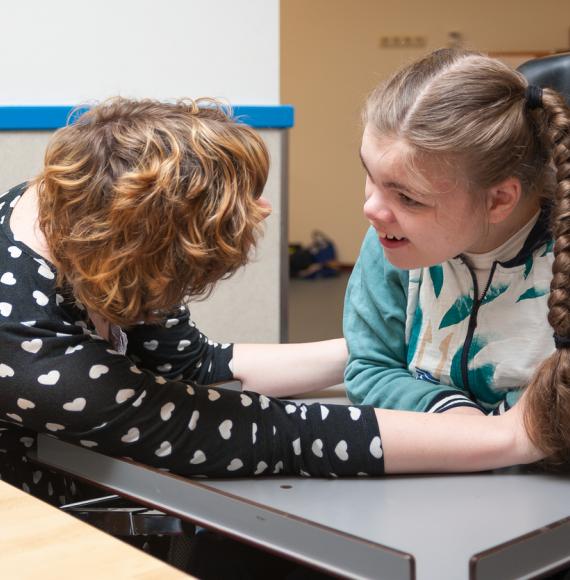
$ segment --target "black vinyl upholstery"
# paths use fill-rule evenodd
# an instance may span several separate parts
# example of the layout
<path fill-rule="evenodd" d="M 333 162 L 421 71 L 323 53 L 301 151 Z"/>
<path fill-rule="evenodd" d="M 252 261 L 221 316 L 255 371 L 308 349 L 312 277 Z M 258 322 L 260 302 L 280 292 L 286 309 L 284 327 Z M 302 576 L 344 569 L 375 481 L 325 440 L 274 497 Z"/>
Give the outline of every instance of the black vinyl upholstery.
<path fill-rule="evenodd" d="M 570 52 L 565 52 L 535 59 L 526 62 L 519 66 L 517 70 L 523 74 L 531 84 L 543 87 L 553 88 L 563 95 L 568 105 L 570 106 Z"/>

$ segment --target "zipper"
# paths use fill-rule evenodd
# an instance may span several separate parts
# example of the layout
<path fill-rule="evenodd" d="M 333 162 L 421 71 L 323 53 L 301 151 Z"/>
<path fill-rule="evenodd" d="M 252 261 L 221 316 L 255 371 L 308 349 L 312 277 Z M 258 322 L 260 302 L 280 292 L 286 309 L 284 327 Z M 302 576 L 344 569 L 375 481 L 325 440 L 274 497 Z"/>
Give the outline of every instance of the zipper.
<path fill-rule="evenodd" d="M 463 350 L 461 360 L 461 372 L 465 390 L 470 391 L 468 373 L 468 356 L 471 346 L 475 330 L 477 326 L 477 317 L 479 309 L 490 287 L 498 262 L 494 261 L 491 267 L 490 273 L 483 293 L 479 299 L 478 285 L 477 278 L 474 271 L 462 255 L 461 260 L 466 266 L 472 278 L 474 289 L 474 301 L 469 320 L 466 338 L 463 346 Z"/>

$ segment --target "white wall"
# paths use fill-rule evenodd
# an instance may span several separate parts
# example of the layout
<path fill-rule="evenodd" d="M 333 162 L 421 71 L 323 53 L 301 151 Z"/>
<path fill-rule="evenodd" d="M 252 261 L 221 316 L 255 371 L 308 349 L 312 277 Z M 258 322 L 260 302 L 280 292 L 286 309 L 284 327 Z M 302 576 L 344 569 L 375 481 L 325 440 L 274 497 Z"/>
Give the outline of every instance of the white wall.
<path fill-rule="evenodd" d="M 212 96 L 224 98 L 235 104 L 279 104 L 279 0 L 100 0 L 88 2 L 84 0 L 22 0 L 3 3 L 0 14 L 2 29 L 0 36 L 0 105 L 76 104 L 118 94 L 125 96 L 165 98 Z"/>
<path fill-rule="evenodd" d="M 279 0 L 99 0 L 95 2 L 64 0 L 38 1 L 23 0 L 4 9 L 0 39 L 0 105 L 74 105 L 116 95 L 169 99 L 181 97 L 217 96 L 239 105 L 275 105 L 279 103 Z M 271 171 L 265 193 L 274 206 L 274 213 L 267 221 L 267 232 L 260 244 L 254 261 L 230 280 L 222 281 L 208 300 L 191 307 L 194 317 L 201 329 L 213 339 L 223 341 L 278 342 L 285 334 L 285 302 L 283 280 L 286 209 L 286 140 L 283 130 L 261 130 L 272 157 Z M 0 131 L 0 191 L 37 174 L 41 166 L 43 152 L 51 131 Z"/>

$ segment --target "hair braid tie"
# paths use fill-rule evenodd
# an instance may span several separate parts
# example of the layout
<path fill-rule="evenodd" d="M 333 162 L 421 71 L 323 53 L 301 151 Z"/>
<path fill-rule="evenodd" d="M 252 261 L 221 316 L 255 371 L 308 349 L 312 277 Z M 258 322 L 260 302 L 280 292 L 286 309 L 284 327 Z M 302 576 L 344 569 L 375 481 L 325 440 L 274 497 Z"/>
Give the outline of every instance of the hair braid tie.
<path fill-rule="evenodd" d="M 553 336 L 556 349 L 560 350 L 558 349 L 570 348 L 570 337 L 558 336 L 560 335 L 554 334 Z"/>
<path fill-rule="evenodd" d="M 529 110 L 532 110 L 543 107 L 543 90 L 540 86 L 534 85 L 528 85 L 526 88 L 525 95 L 526 105 Z"/>

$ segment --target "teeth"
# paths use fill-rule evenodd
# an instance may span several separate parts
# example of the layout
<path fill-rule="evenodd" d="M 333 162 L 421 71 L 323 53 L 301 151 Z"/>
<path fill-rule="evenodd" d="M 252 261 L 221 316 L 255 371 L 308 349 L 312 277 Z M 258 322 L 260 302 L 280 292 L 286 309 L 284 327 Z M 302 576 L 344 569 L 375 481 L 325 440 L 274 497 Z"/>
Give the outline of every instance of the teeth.
<path fill-rule="evenodd" d="M 405 239 L 404 237 L 400 237 L 393 235 L 387 234 L 383 232 L 378 232 L 381 238 L 391 240 L 401 241 L 401 240 Z"/>

